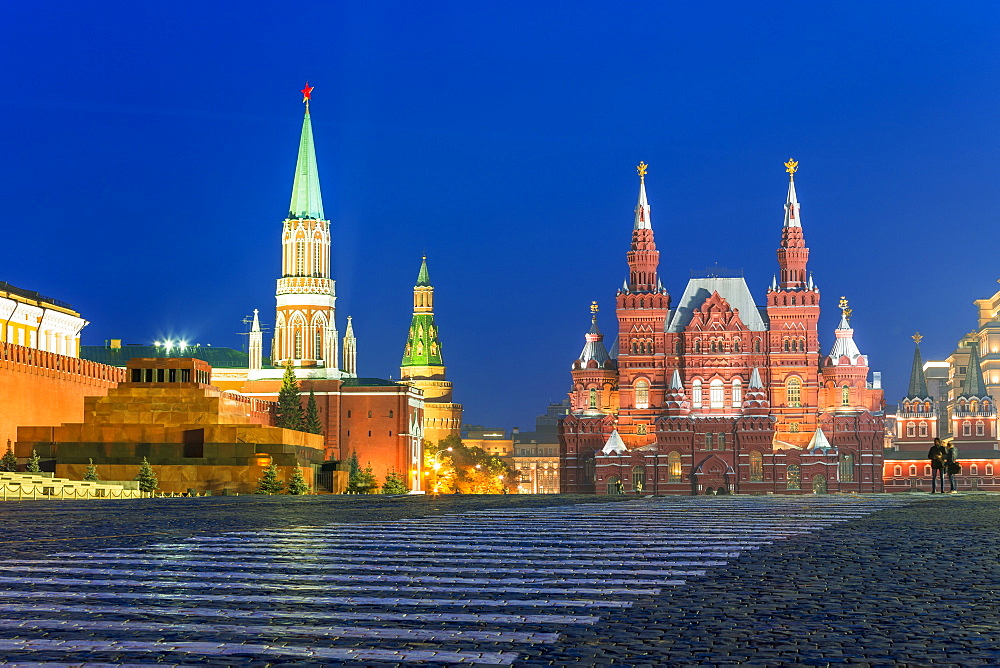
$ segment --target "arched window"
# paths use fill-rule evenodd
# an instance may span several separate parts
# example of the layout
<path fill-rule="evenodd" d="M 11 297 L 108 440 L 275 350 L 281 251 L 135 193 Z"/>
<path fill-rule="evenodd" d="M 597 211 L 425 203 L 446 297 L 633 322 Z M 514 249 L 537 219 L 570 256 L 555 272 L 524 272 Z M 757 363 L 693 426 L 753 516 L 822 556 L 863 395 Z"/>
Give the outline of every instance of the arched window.
<path fill-rule="evenodd" d="M 734 408 L 740 406 L 742 402 L 742 386 L 740 378 L 735 378 L 732 382 L 732 405 Z"/>
<path fill-rule="evenodd" d="M 761 343 L 760 339 L 754 339 L 753 342 L 753 352 L 758 353 L 762 352 L 761 351 Z"/>
<path fill-rule="evenodd" d="M 786 487 L 789 490 L 797 490 L 801 489 L 801 476 L 799 464 L 789 464 L 786 469 L 787 482 Z"/>
<path fill-rule="evenodd" d="M 724 389 L 722 380 L 718 379 L 711 380 L 710 389 L 710 408 L 715 409 L 724 407 Z"/>
<path fill-rule="evenodd" d="M 841 455 L 839 463 L 839 480 L 842 482 L 854 482 L 854 454 L 846 453 Z"/>
<path fill-rule="evenodd" d="M 962 433 L 966 436 L 971 435 L 971 421 L 963 421 L 962 426 Z"/>
<path fill-rule="evenodd" d="M 909 421 L 906 425 L 906 437 L 915 437 L 915 424 Z"/>
<path fill-rule="evenodd" d="M 979 403 L 976 399 L 974 399 L 970 401 L 969 406 L 969 411 L 972 412 L 977 412 Z"/>
<path fill-rule="evenodd" d="M 645 468 L 642 466 L 636 466 L 632 468 L 632 486 L 634 490 L 638 492 L 645 488 L 646 482 L 646 477 Z"/>
<path fill-rule="evenodd" d="M 595 409 L 597 408 L 598 394 L 597 390 L 594 388 L 589 389 L 589 408 Z"/>
<path fill-rule="evenodd" d="M 761 452 L 756 450 L 754 450 L 749 453 L 749 465 L 750 482 L 758 482 L 763 481 L 763 458 Z"/>
<path fill-rule="evenodd" d="M 917 468 L 914 464 L 909 467 L 909 473 L 910 477 L 915 477 L 917 474 Z"/>
<path fill-rule="evenodd" d="M 845 384 L 841 389 L 841 400 L 842 406 L 850 406 L 850 390 L 849 386 Z"/>
<path fill-rule="evenodd" d="M 928 427 L 926 422 L 920 422 L 919 425 L 919 436 L 924 437 L 928 436 Z"/>
<path fill-rule="evenodd" d="M 675 451 L 671 451 L 668 455 L 668 482 L 682 482 L 682 471 L 681 456 L 679 452 Z"/>
<path fill-rule="evenodd" d="M 899 464 L 894 467 L 893 475 L 896 477 L 900 477 L 902 474 L 902 468 Z"/>
<path fill-rule="evenodd" d="M 701 343 L 700 339 L 696 339 L 694 343 L 694 351 L 697 355 L 701 353 Z"/>
<path fill-rule="evenodd" d="M 717 449 L 722 450 L 726 450 L 726 435 L 722 433 L 716 433 L 716 443 Z"/>
<path fill-rule="evenodd" d="M 983 436 L 985 432 L 985 425 L 983 421 L 979 420 L 976 424 L 976 436 Z"/>
<path fill-rule="evenodd" d="M 323 338 L 322 327 L 317 326 L 315 333 L 315 340 L 314 344 L 315 348 L 314 358 L 317 360 L 323 360 Z"/>
<path fill-rule="evenodd" d="M 787 337 L 783 339 L 783 351 L 786 352 L 790 352 L 790 343 L 788 338 Z"/>
<path fill-rule="evenodd" d="M 295 359 L 302 359 L 303 355 L 303 340 L 302 333 L 301 329 L 296 329 L 295 333 L 294 342 L 294 353 Z"/>
<path fill-rule="evenodd" d="M 680 340 L 679 339 L 675 341 L 674 349 L 674 353 L 678 355 L 680 355 L 682 351 L 682 345 Z"/>
<path fill-rule="evenodd" d="M 649 382 L 644 379 L 638 379 L 635 383 L 635 408 L 644 409 L 649 407 Z"/>
<path fill-rule="evenodd" d="M 373 414 L 371 410 L 370 409 L 367 413 L 367 417 L 370 418 L 374 417 L 373 416 Z"/>
<path fill-rule="evenodd" d="M 618 487 L 620 480 L 617 476 L 612 476 L 607 479 L 607 494 L 611 495 L 615 495 L 620 493 Z"/>
<path fill-rule="evenodd" d="M 734 339 L 733 342 L 733 352 L 735 353 L 739 353 L 741 348 L 739 339 Z"/>
<path fill-rule="evenodd" d="M 306 244 L 305 239 L 300 239 L 295 242 L 295 271 L 296 275 L 301 275 L 305 274 L 305 266 Z"/>
<path fill-rule="evenodd" d="M 928 463 L 924 468 L 924 476 L 928 476 L 932 475 L 932 471 L 931 467 Z"/>
<path fill-rule="evenodd" d="M 347 418 L 351 418 L 352 414 L 351 410 L 348 410 L 347 413 Z"/>
<path fill-rule="evenodd" d="M 394 415 L 394 411 L 390 409 L 388 413 L 388 417 L 392 419 Z"/>
<path fill-rule="evenodd" d="M 694 380 L 692 387 L 692 407 L 697 408 L 702 408 L 703 403 L 702 384 L 700 380 Z"/>
<path fill-rule="evenodd" d="M 800 379 L 796 377 L 791 377 L 786 382 L 786 399 L 788 407 L 801 407 L 801 390 L 802 384 Z"/>
<path fill-rule="evenodd" d="M 969 475 L 973 476 L 978 475 L 978 468 L 977 464 L 971 464 L 969 468 Z"/>
<path fill-rule="evenodd" d="M 991 477 L 994 473 L 994 469 L 992 464 L 986 464 L 985 467 L 985 474 Z"/>

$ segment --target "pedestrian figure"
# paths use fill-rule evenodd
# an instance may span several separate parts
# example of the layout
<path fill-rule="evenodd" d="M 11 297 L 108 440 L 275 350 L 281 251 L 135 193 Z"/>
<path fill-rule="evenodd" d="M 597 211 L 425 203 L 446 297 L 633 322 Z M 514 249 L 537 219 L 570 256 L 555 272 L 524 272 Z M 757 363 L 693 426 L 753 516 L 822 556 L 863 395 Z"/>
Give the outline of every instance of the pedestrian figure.
<path fill-rule="evenodd" d="M 620 495 L 624 495 L 624 487 L 623 483 L 620 479 L 616 484 L 616 489 L 618 494 Z"/>
<path fill-rule="evenodd" d="M 641 481 L 636 481 L 635 485 L 636 493 L 637 495 L 641 495 L 641 494 L 643 490 L 643 486 Z"/>
<path fill-rule="evenodd" d="M 957 460 L 957 450 L 954 446 L 952 440 L 949 439 L 946 443 L 946 447 L 944 457 L 944 464 L 946 473 L 947 473 L 950 486 L 950 493 L 957 493 L 955 479 L 955 475 L 961 473 L 961 466 Z M 943 491 L 943 481 L 942 483 L 942 493 Z"/>
<path fill-rule="evenodd" d="M 947 449 L 943 446 L 940 438 L 934 438 L 932 447 L 929 449 L 928 454 L 932 470 L 932 493 L 935 493 L 938 480 L 940 479 L 941 493 L 945 493 L 944 486 L 944 460 Z"/>

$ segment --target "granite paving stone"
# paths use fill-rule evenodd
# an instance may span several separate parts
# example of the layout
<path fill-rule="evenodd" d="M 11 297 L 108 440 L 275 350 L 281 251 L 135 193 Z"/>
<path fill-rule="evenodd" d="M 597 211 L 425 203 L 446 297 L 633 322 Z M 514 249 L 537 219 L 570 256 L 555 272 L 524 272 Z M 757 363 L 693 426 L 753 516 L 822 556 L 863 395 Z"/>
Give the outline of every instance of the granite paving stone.
<path fill-rule="evenodd" d="M 1000 579 L 999 496 L 969 493 L 943 498 L 915 495 L 615 498 L 602 497 L 248 497 L 76 502 L 9 503 L 0 507 L 6 523 L 0 554 L 8 566 L 0 577 L 0 661 L 64 665 L 84 663 L 294 665 L 810 665 L 995 665 L 1000 662 L 996 592 Z"/>

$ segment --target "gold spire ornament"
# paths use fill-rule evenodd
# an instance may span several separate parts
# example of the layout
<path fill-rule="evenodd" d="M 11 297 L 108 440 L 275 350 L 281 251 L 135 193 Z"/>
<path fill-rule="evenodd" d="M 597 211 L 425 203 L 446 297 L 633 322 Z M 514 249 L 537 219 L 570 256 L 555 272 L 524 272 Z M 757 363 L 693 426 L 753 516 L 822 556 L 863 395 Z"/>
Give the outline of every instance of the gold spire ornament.
<path fill-rule="evenodd" d="M 839 308 L 844 309 L 848 307 L 849 303 L 845 295 L 840 298 L 839 305 L 838 303 Z"/>
<path fill-rule="evenodd" d="M 638 174 L 643 181 L 645 176 L 648 168 L 648 165 L 642 161 L 638 164 L 637 169 Z"/>
<path fill-rule="evenodd" d="M 790 158 L 789 161 L 784 163 L 784 165 L 786 168 L 786 172 L 792 175 L 797 171 L 799 162 Z"/>
<path fill-rule="evenodd" d="M 919 345 L 919 344 L 924 337 L 918 332 L 916 332 L 911 338 L 913 339 L 915 343 Z"/>
<path fill-rule="evenodd" d="M 593 300 L 590 307 L 591 313 L 596 313 L 599 311 L 599 307 L 597 302 Z"/>

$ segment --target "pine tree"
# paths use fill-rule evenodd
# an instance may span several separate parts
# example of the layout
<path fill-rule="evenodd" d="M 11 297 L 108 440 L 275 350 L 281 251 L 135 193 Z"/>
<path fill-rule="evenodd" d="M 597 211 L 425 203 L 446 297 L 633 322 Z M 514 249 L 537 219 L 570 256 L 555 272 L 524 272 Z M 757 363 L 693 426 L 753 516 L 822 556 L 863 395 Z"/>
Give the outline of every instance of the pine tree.
<path fill-rule="evenodd" d="M 359 472 L 358 479 L 358 491 L 362 493 L 371 493 L 379 487 L 370 461 L 367 466 Z"/>
<path fill-rule="evenodd" d="M 156 475 L 153 471 L 153 467 L 149 465 L 149 463 L 144 456 L 142 462 L 139 466 L 139 474 L 134 478 L 139 481 L 139 489 L 145 492 L 155 492 L 156 488 L 161 482 L 156 479 Z"/>
<path fill-rule="evenodd" d="M 40 458 L 36 450 L 33 449 L 31 458 L 30 457 L 26 467 L 26 471 L 30 473 L 37 473 L 41 472 L 40 463 Z"/>
<path fill-rule="evenodd" d="M 276 426 L 288 429 L 303 430 L 303 415 L 297 382 L 292 365 L 289 361 L 286 366 L 278 396 Z"/>
<path fill-rule="evenodd" d="M 255 494 L 266 495 L 280 494 L 285 487 L 285 483 L 279 479 L 276 465 L 272 463 L 264 469 L 263 474 L 258 480 Z"/>
<path fill-rule="evenodd" d="M 0 460 L 0 470 L 11 472 L 16 472 L 17 468 L 17 459 L 9 443 L 8 444 L 8 448 Z"/>
<path fill-rule="evenodd" d="M 385 478 L 385 482 L 382 487 L 382 494 L 405 494 L 409 491 L 400 475 L 394 469 L 390 469 Z"/>
<path fill-rule="evenodd" d="M 300 468 L 296 467 L 293 472 L 291 479 L 288 484 L 288 493 L 291 495 L 299 495 L 308 494 L 309 490 L 309 487 L 305 480 Z"/>
<path fill-rule="evenodd" d="M 314 391 L 310 388 L 309 398 L 305 413 L 303 430 L 312 434 L 323 434 L 323 430 L 317 403 L 315 397 Z"/>
<path fill-rule="evenodd" d="M 99 481 L 99 478 L 96 466 L 93 463 L 92 457 L 91 458 L 83 478 L 86 481 Z M 155 489 L 155 483 L 154 486 Z"/>
<path fill-rule="evenodd" d="M 360 464 L 356 451 L 353 451 L 348 461 L 349 467 L 349 478 L 347 490 L 348 493 L 357 493 L 358 491 L 357 485 L 358 481 L 358 477 L 361 471 Z"/>

